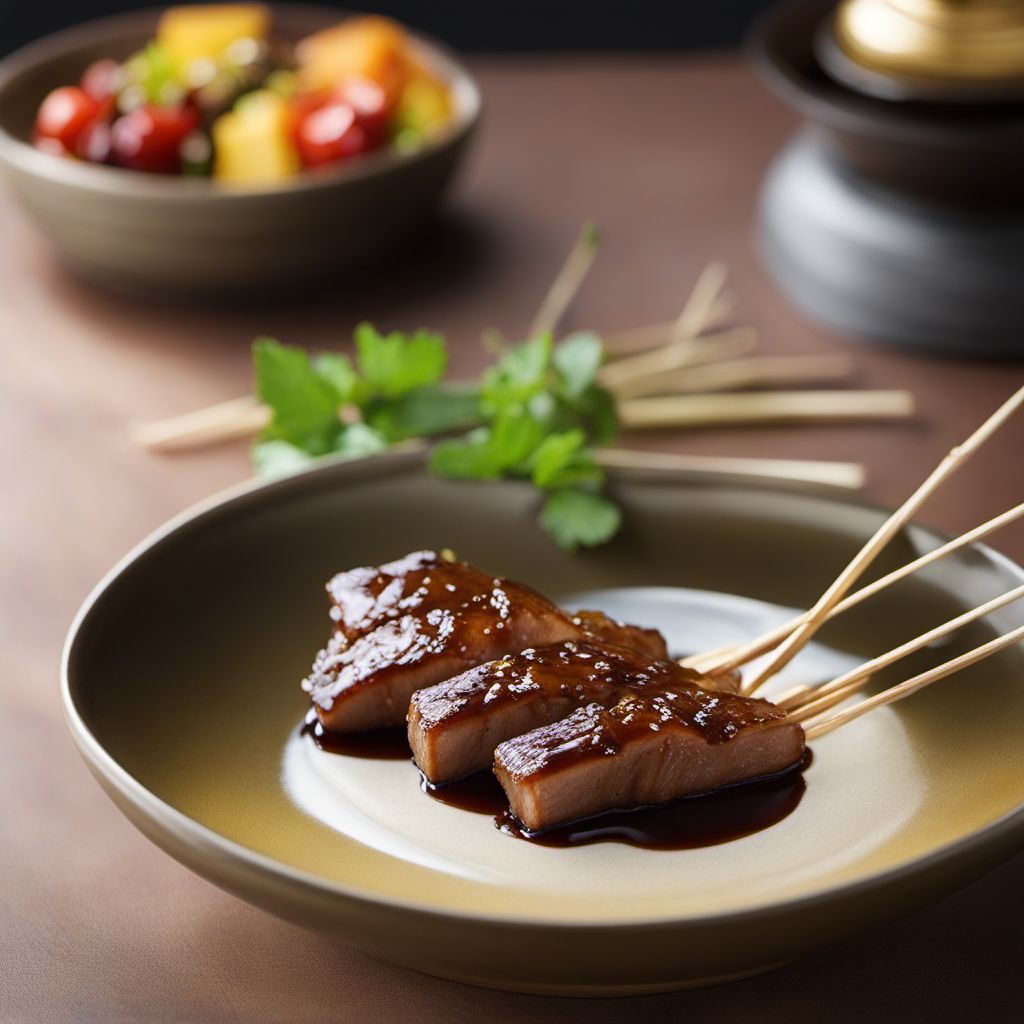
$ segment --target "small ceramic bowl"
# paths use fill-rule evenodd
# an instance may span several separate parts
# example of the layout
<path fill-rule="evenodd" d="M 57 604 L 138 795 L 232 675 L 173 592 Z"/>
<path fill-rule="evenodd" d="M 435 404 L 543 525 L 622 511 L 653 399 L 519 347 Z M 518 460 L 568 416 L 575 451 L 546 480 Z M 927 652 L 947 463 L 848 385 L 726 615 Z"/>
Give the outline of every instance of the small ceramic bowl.
<path fill-rule="evenodd" d="M 162 176 L 63 159 L 35 149 L 29 141 L 35 113 L 43 97 L 54 87 L 75 82 L 91 61 L 103 57 L 125 58 L 154 36 L 158 12 L 146 11 L 100 20 L 54 34 L 0 61 L 0 169 L 13 193 L 68 266 L 90 281 L 121 291 L 154 295 L 242 295 L 326 279 L 342 270 L 371 262 L 423 224 L 437 207 L 459 163 L 479 117 L 481 96 L 471 76 L 440 47 L 417 36 L 414 42 L 423 60 L 451 84 L 456 114 L 449 129 L 411 154 L 378 152 L 336 169 L 302 174 L 286 184 L 271 188 L 228 187 L 209 180 Z M 283 6 L 274 9 L 274 30 L 285 39 L 298 39 L 345 16 L 336 9 Z"/>

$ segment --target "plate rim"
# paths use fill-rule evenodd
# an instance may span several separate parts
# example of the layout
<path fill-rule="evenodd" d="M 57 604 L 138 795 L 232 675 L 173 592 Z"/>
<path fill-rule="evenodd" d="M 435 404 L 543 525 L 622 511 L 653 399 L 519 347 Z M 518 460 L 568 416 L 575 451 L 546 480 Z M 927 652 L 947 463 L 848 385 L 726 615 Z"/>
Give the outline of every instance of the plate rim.
<path fill-rule="evenodd" d="M 66 724 L 82 760 L 163 834 L 173 834 L 192 851 L 212 848 L 230 860 L 256 870 L 266 880 L 281 879 L 301 889 L 360 904 L 432 917 L 453 923 L 463 921 L 505 927 L 571 930 L 586 929 L 623 930 L 681 926 L 696 928 L 739 924 L 781 912 L 801 912 L 841 898 L 850 898 L 932 870 L 970 850 L 992 846 L 1016 831 L 1024 834 L 1024 800 L 980 828 L 905 863 L 800 896 L 767 899 L 742 908 L 691 914 L 615 919 L 561 916 L 556 918 L 446 907 L 437 903 L 374 892 L 289 865 L 226 836 L 172 806 L 136 779 L 110 754 L 85 723 L 71 690 L 71 664 L 81 632 L 101 598 L 117 579 L 145 555 L 183 527 L 253 494 L 288 490 L 320 476 L 359 474 L 360 470 L 371 470 L 371 476 L 393 475 L 425 462 L 426 446 L 361 457 L 324 459 L 288 475 L 267 479 L 250 479 L 224 488 L 176 513 L 130 548 L 94 585 L 76 612 L 66 635 L 60 659 L 60 696 Z M 866 499 L 813 487 L 725 481 L 718 484 L 752 491 L 804 495 L 884 516 L 890 509 Z M 1024 568 L 1007 555 L 979 541 L 969 546 L 1011 576 L 1024 581 Z M 652 476 L 642 471 L 611 471 L 612 480 L 644 479 Z M 945 540 L 952 535 L 915 518 L 910 524 Z M 208 877 L 144 832 L 155 845 L 199 875 Z M 691 478 L 659 478 L 664 486 L 695 486 Z"/>

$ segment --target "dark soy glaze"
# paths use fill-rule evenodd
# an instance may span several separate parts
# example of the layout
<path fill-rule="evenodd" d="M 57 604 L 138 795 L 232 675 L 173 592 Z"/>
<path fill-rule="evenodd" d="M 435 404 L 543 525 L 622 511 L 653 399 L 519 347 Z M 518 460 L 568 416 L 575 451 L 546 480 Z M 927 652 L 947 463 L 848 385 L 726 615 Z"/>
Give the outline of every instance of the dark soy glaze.
<path fill-rule="evenodd" d="M 423 780 L 422 790 L 439 801 L 465 810 L 494 816 L 496 827 L 506 834 L 545 846 L 561 848 L 616 841 L 643 848 L 666 850 L 692 849 L 716 845 L 756 833 L 781 821 L 794 811 L 805 791 L 803 773 L 812 761 L 809 749 L 799 765 L 778 774 L 704 795 L 684 798 L 662 806 L 610 812 L 539 833 L 528 833 L 510 813 L 503 790 L 491 772 L 482 772 L 442 786 L 434 786 Z"/>
<path fill-rule="evenodd" d="M 367 732 L 346 734 L 325 730 L 317 717 L 315 710 L 311 709 L 307 714 L 301 730 L 301 735 L 310 737 L 319 748 L 327 752 L 370 759 L 395 760 L 405 760 L 411 758 L 411 751 L 408 742 L 406 730 L 403 726 L 384 728 Z"/>
<path fill-rule="evenodd" d="M 496 818 L 508 810 L 508 803 L 501 785 L 490 770 L 485 770 L 445 784 L 435 785 L 431 783 L 421 774 L 421 791 L 441 802 L 471 812 L 489 815 Z"/>

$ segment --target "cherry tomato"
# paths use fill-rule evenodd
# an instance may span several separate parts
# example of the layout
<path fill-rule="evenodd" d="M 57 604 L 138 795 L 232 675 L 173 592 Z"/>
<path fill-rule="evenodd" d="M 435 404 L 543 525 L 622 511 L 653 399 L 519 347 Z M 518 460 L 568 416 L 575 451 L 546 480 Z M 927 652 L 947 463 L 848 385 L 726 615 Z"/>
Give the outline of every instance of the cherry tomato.
<path fill-rule="evenodd" d="M 36 116 L 35 133 L 37 140 L 53 140 L 67 152 L 74 152 L 79 136 L 100 111 L 100 103 L 81 88 L 73 85 L 54 89 L 43 101 Z M 49 145 L 39 146 L 55 152 L 56 147 Z"/>
<path fill-rule="evenodd" d="M 330 101 L 331 94 L 327 92 L 302 92 L 295 95 L 288 103 L 288 127 L 293 143 L 297 144 L 299 129 L 306 117 L 323 106 Z"/>
<path fill-rule="evenodd" d="M 102 101 L 114 95 L 120 83 L 121 77 L 121 65 L 115 60 L 107 58 L 98 60 L 92 63 L 83 74 L 80 83 L 83 90 L 97 101 Z"/>
<path fill-rule="evenodd" d="M 105 163 L 109 161 L 111 154 L 111 125 L 108 112 L 105 116 L 101 114 L 92 120 L 82 131 L 76 143 L 75 153 L 82 159 L 94 163 Z"/>
<path fill-rule="evenodd" d="M 373 146 L 367 131 L 360 122 L 353 107 L 346 102 L 333 98 L 305 115 L 298 123 L 295 135 L 296 146 L 302 163 L 309 168 L 331 163 L 364 153 Z"/>
<path fill-rule="evenodd" d="M 171 108 L 148 104 L 118 118 L 111 127 L 110 146 L 112 161 L 120 166 L 137 170 L 159 173 L 178 173 L 181 164 L 180 147 L 184 140 L 197 127 L 198 117 L 193 108 L 184 104 Z"/>
<path fill-rule="evenodd" d="M 392 110 L 386 92 L 376 83 L 366 78 L 352 78 L 341 84 L 337 91 L 338 97 L 349 104 L 354 109 L 357 119 L 366 132 L 371 146 L 375 147 L 381 144 L 386 137 Z"/>

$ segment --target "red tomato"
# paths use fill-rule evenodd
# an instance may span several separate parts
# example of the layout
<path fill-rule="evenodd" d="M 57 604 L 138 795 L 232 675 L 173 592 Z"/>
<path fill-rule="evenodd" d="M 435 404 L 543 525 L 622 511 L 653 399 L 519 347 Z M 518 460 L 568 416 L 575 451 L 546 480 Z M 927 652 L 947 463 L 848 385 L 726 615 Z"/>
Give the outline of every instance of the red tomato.
<path fill-rule="evenodd" d="M 326 92 L 306 92 L 295 95 L 288 103 L 288 130 L 293 144 L 298 145 L 299 130 L 306 117 L 326 104 L 330 99 L 330 94 Z"/>
<path fill-rule="evenodd" d="M 358 120 L 365 130 L 372 146 L 380 145 L 386 137 L 389 120 L 392 112 L 386 93 L 377 83 L 365 78 L 353 78 L 347 80 L 339 86 L 337 93 L 338 97 L 352 106 Z"/>
<path fill-rule="evenodd" d="M 95 163 L 106 163 L 110 159 L 111 151 L 111 126 L 108 112 L 107 116 L 99 116 L 95 118 L 83 129 L 76 143 L 76 154 L 84 160 Z"/>
<path fill-rule="evenodd" d="M 114 95 L 120 82 L 121 76 L 121 65 L 115 60 L 109 58 L 98 60 L 92 63 L 83 74 L 80 83 L 83 90 L 98 102 Z"/>
<path fill-rule="evenodd" d="M 36 116 L 35 133 L 37 140 L 54 140 L 68 152 L 74 152 L 80 134 L 100 111 L 100 103 L 79 87 L 68 86 L 54 89 L 43 101 Z M 41 146 L 54 151 L 54 146 Z"/>
<path fill-rule="evenodd" d="M 180 147 L 185 138 L 197 127 L 198 119 L 194 109 L 186 105 L 169 108 L 149 104 L 122 116 L 112 123 L 110 135 L 110 149 L 113 162 L 127 168 L 158 173 L 177 173 L 180 169 Z"/>
<path fill-rule="evenodd" d="M 333 98 L 307 114 L 299 120 L 295 134 L 295 141 L 300 158 L 305 166 L 312 167 L 331 163 L 364 153 L 373 146 L 368 133 L 349 103 Z"/>

